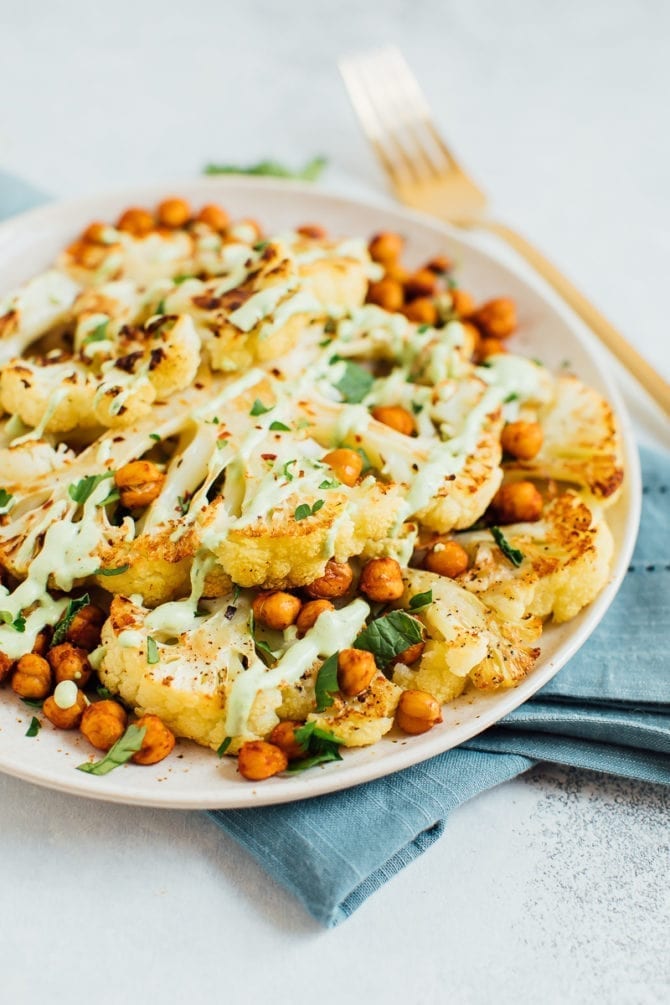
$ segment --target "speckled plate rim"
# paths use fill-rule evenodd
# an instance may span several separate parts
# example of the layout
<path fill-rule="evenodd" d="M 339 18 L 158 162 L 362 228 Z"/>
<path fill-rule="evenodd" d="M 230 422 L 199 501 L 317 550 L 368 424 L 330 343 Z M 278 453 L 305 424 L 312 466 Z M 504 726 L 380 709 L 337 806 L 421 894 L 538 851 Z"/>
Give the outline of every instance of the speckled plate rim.
<path fill-rule="evenodd" d="M 188 742 L 179 742 L 176 752 L 164 762 L 151 768 L 127 765 L 102 778 L 75 771 L 75 765 L 89 758 L 92 748 L 78 735 L 56 731 L 45 721 L 37 738 L 27 739 L 24 734 L 34 712 L 5 688 L 0 701 L 0 771 L 57 791 L 120 803 L 170 809 L 243 808 L 294 801 L 346 789 L 403 769 L 445 751 L 477 735 L 531 697 L 577 652 L 598 625 L 614 598 L 628 566 L 637 535 L 641 505 L 640 467 L 631 422 L 619 393 L 609 375 L 606 355 L 592 334 L 533 272 L 489 239 L 466 233 L 426 216 L 390 205 L 382 198 L 351 198 L 316 186 L 273 179 L 226 176 L 140 186 L 42 206 L 0 224 L 0 289 L 4 292 L 48 265 L 60 248 L 93 218 L 110 219 L 128 204 L 150 205 L 175 192 L 197 203 L 220 200 L 237 216 L 257 217 L 272 230 L 315 220 L 342 234 L 367 234 L 380 229 L 395 229 L 409 236 L 408 250 L 418 259 L 446 248 L 460 263 L 460 273 L 478 298 L 508 293 L 517 300 L 521 322 L 518 349 L 558 366 L 557 350 L 577 359 L 573 370 L 606 395 L 617 415 L 623 442 L 626 476 L 622 497 L 608 512 L 615 539 L 615 558 L 609 582 L 593 604 L 566 626 L 549 626 L 543 637 L 542 654 L 534 670 L 517 688 L 492 695 L 466 695 L 445 709 L 444 723 L 420 737 L 408 738 L 393 732 L 373 747 L 344 752 L 344 760 L 297 776 L 278 776 L 256 786 L 240 779 L 234 762 Z"/>

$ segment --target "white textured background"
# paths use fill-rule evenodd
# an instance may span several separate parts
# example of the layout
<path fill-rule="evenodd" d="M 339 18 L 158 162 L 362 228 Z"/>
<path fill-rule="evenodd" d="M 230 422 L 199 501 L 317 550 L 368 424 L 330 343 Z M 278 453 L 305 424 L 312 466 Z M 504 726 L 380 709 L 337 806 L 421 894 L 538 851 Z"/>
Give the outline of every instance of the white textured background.
<path fill-rule="evenodd" d="M 668 136 L 670 6 L 662 0 L 474 0 L 389 0 L 385 3 L 243 0 L 235 5 L 207 0 L 94 3 L 78 0 L 0 2 L 0 165 L 61 196 L 132 183 L 193 175 L 208 160 L 252 161 L 270 156 L 298 165 L 316 152 L 331 157 L 330 184 L 383 185 L 353 118 L 334 67 L 339 53 L 391 41 L 402 45 L 453 144 L 493 198 L 497 212 L 522 228 L 573 276 L 629 338 L 670 376 L 666 295 L 670 253 L 670 144 Z M 527 777 L 480 797 L 454 814 L 444 838 L 334 933 L 324 933 L 204 816 L 99 805 L 49 793 L 0 775 L 0 1002 L 110 1003 L 122 1000 L 283 1002 L 451 1003 L 663 1003 L 670 997 L 668 859 L 669 790 L 541 767 Z M 662 423 L 640 398 L 632 402 L 643 431 L 663 433 Z"/>

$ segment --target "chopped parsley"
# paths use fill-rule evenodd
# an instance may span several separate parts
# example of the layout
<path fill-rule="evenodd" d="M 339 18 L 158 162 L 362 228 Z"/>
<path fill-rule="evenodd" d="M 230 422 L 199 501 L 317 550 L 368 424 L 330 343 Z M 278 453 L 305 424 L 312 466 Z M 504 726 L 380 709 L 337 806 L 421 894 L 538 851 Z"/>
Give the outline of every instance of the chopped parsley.
<path fill-rule="evenodd" d="M 410 600 L 409 605 L 409 611 L 417 611 L 429 605 L 433 602 L 433 598 L 432 589 L 429 589 L 428 591 L 414 595 Z"/>
<path fill-rule="evenodd" d="M 161 442 L 161 436 L 156 433 L 152 433 L 148 435 L 151 439 L 156 441 L 157 442 Z"/>
<path fill-rule="evenodd" d="M 270 242 L 266 240 L 263 240 L 256 243 L 251 248 L 258 253 L 262 253 L 268 246 Z"/>
<path fill-rule="evenodd" d="M 0 488 L 0 509 L 7 509 L 13 497 L 13 495 L 3 488 Z"/>
<path fill-rule="evenodd" d="M 512 393 L 508 394 L 504 400 L 504 403 L 507 404 L 519 399 L 519 394 L 515 392 L 510 392 Z"/>
<path fill-rule="evenodd" d="M 148 665 L 154 665 L 160 662 L 160 658 L 157 644 L 154 638 L 148 635 L 147 640 L 147 655 L 146 660 Z"/>
<path fill-rule="evenodd" d="M 520 566 L 524 560 L 524 556 L 522 552 L 510 545 L 500 528 L 496 527 L 491 527 L 491 533 L 496 543 L 505 557 L 516 567 Z"/>
<path fill-rule="evenodd" d="M 37 736 L 41 727 L 40 720 L 33 716 L 30 724 L 25 734 L 26 737 L 33 737 Z"/>
<path fill-rule="evenodd" d="M 372 621 L 359 635 L 354 642 L 354 648 L 366 650 L 373 654 L 378 667 L 383 670 L 401 653 L 411 646 L 421 642 L 423 638 L 422 624 L 402 610 L 395 610 L 384 616 Z"/>
<path fill-rule="evenodd" d="M 210 163 L 205 166 L 204 174 L 236 174 L 277 177 L 308 181 L 316 181 L 321 175 L 327 163 L 326 158 L 319 156 L 311 159 L 300 169 L 290 169 L 275 161 L 269 160 L 264 160 L 252 165 L 245 166 L 217 163 Z"/>
<path fill-rule="evenodd" d="M 90 603 L 90 598 L 88 594 L 84 594 L 83 596 L 77 599 L 69 599 L 66 610 L 60 620 L 56 623 L 51 642 L 51 647 L 58 645 L 65 641 L 69 629 L 76 614 Z"/>
<path fill-rule="evenodd" d="M 232 736 L 226 736 L 218 748 L 216 752 L 219 757 L 223 757 L 230 745 L 232 741 Z"/>
<path fill-rule="evenodd" d="M 294 476 L 290 471 L 291 466 L 297 463 L 297 459 L 293 459 L 286 462 L 283 466 L 283 475 L 289 482 L 293 480 Z"/>
<path fill-rule="evenodd" d="M 339 688 L 337 676 L 338 664 L 338 653 L 335 653 L 325 660 L 318 672 L 315 683 L 316 711 L 321 712 L 333 704 L 332 694 L 338 691 Z"/>
<path fill-rule="evenodd" d="M 0 610 L 0 620 L 18 632 L 23 634 L 25 631 L 26 620 L 22 613 L 15 616 L 10 612 L 5 610 Z"/>
<path fill-rule="evenodd" d="M 252 416 L 259 416 L 271 411 L 273 406 L 267 407 L 260 401 L 260 399 L 256 398 L 253 404 L 249 414 Z"/>
<path fill-rule="evenodd" d="M 366 396 L 370 392 L 374 379 L 371 373 L 358 364 L 350 361 L 346 361 L 344 374 L 339 381 L 334 385 L 341 395 L 344 401 L 348 403 L 360 403 Z"/>
<path fill-rule="evenodd" d="M 330 732 L 322 729 L 314 722 L 308 722 L 294 732 L 295 741 L 305 750 L 306 757 L 291 761 L 287 769 L 290 774 L 304 771 L 318 765 L 334 761 L 341 761 L 342 757 L 339 751 L 340 740 Z"/>
<path fill-rule="evenodd" d="M 147 728 L 130 725 L 122 736 L 110 749 L 102 760 L 95 762 L 86 762 L 77 766 L 77 769 L 87 773 L 99 776 L 105 775 L 131 759 L 132 755 L 140 750 Z"/>
<path fill-rule="evenodd" d="M 278 420 L 274 420 L 269 427 L 270 431 L 290 431 L 290 427 Z"/>
<path fill-rule="evenodd" d="M 187 280 L 197 278 L 191 274 L 184 274 L 173 277 L 173 282 L 175 285 L 179 285 L 187 281 Z"/>
<path fill-rule="evenodd" d="M 331 480 L 326 479 L 319 484 L 319 489 L 333 489 L 338 487 L 342 484 L 335 479 Z"/>
<path fill-rule="evenodd" d="M 83 340 L 84 344 L 94 343 L 104 341 L 107 339 L 107 330 L 109 323 L 109 318 L 108 318 L 95 327 Z"/>
<path fill-rule="evenodd" d="M 94 575 L 97 575 L 109 577 L 117 576 L 127 572 L 130 567 L 128 563 L 119 567 L 107 568 L 107 569 L 100 567 L 94 570 Z"/>
<path fill-rule="evenodd" d="M 86 476 L 79 481 L 68 486 L 68 493 L 71 499 L 76 503 L 80 505 L 84 505 L 94 491 L 102 481 L 113 476 L 113 472 L 108 471 L 104 473 L 96 475 Z"/>
<path fill-rule="evenodd" d="M 105 700 L 112 699 L 113 696 L 111 691 L 107 688 L 101 685 L 96 688 L 96 692 L 101 699 Z"/>
<path fill-rule="evenodd" d="M 311 506 L 305 503 L 298 506 L 294 512 L 294 519 L 297 521 L 301 521 L 312 515 L 314 515 L 325 505 L 325 500 L 321 499 L 317 499 L 313 505 Z"/>

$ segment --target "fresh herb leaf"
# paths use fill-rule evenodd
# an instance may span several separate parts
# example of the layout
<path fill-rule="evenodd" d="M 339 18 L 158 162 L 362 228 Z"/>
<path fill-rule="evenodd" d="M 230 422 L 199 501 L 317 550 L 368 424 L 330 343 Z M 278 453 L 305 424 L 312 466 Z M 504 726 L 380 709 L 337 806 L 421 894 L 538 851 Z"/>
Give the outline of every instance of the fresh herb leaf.
<path fill-rule="evenodd" d="M 416 611 L 430 605 L 433 601 L 432 588 L 425 592 L 417 594 L 410 599 L 409 606 L 409 611 Z"/>
<path fill-rule="evenodd" d="M 109 577 L 117 576 L 127 572 L 130 566 L 127 564 L 118 567 L 105 569 L 100 567 L 94 570 L 94 575 L 99 575 Z"/>
<path fill-rule="evenodd" d="M 305 503 L 298 506 L 294 513 L 294 518 L 297 522 L 307 518 L 312 515 L 314 515 L 325 505 L 325 500 L 319 499 L 311 506 Z"/>
<path fill-rule="evenodd" d="M 175 285 L 179 285 L 190 279 L 196 278 L 193 274 L 184 274 L 182 275 L 178 275 L 173 278 L 173 282 Z"/>
<path fill-rule="evenodd" d="M 34 716 L 33 716 L 30 724 L 28 729 L 25 734 L 26 737 L 33 737 L 37 736 L 41 727 L 41 721 Z"/>
<path fill-rule="evenodd" d="M 191 503 L 191 500 L 185 496 L 178 496 L 177 501 L 178 507 L 181 515 L 186 515 L 189 511 Z"/>
<path fill-rule="evenodd" d="M 113 473 L 108 471 L 102 474 L 86 476 L 76 483 L 71 484 L 68 488 L 68 493 L 73 501 L 81 505 L 85 503 L 100 483 L 106 479 L 112 477 Z"/>
<path fill-rule="evenodd" d="M 338 487 L 342 484 L 335 479 L 331 480 L 326 479 L 319 484 L 319 489 L 333 489 Z"/>
<path fill-rule="evenodd" d="M 161 436 L 156 433 L 152 433 L 148 435 L 151 439 L 156 441 L 157 442 L 161 442 Z"/>
<path fill-rule="evenodd" d="M 259 656 L 267 666 L 274 666 L 277 662 L 277 658 L 271 647 L 265 640 L 259 639 L 254 639 L 255 647 Z"/>
<path fill-rule="evenodd" d="M 140 750 L 146 731 L 146 727 L 138 727 L 130 724 L 122 736 L 110 749 L 102 760 L 95 762 L 86 762 L 77 766 L 77 769 L 87 773 L 99 776 L 105 775 L 130 760 L 133 755 Z"/>
<path fill-rule="evenodd" d="M 258 253 L 262 253 L 268 246 L 270 242 L 266 240 L 261 240 L 263 241 L 259 241 L 252 246 L 253 250 Z"/>
<path fill-rule="evenodd" d="M 323 507 L 325 503 L 325 499 L 317 499 L 312 507 L 312 515 L 314 515 Z"/>
<path fill-rule="evenodd" d="M 251 409 L 249 414 L 252 416 L 259 416 L 271 411 L 273 406 L 267 407 L 257 398 L 254 402 Z"/>
<path fill-rule="evenodd" d="M 37 699 L 21 698 L 22 702 L 27 705 L 34 708 L 42 709 L 43 705 L 43 699 Z"/>
<path fill-rule="evenodd" d="M 331 733 L 318 727 L 316 723 L 312 721 L 305 724 L 294 732 L 295 741 L 304 749 L 306 757 L 291 762 L 287 770 L 290 773 L 301 772 L 320 764 L 342 760 L 339 750 L 341 741 Z"/>
<path fill-rule="evenodd" d="M 513 393 L 508 394 L 504 400 L 504 404 L 510 403 L 514 401 L 519 399 L 519 394 L 515 392 L 511 392 Z"/>
<path fill-rule="evenodd" d="M 430 330 L 431 326 L 428 324 L 421 324 L 417 329 L 417 334 L 423 334 Z"/>
<path fill-rule="evenodd" d="M 21 633 L 25 632 L 26 618 L 20 613 L 15 617 L 11 612 L 3 610 L 0 613 L 0 620 L 11 627 L 17 632 Z"/>
<path fill-rule="evenodd" d="M 336 333 L 337 329 L 337 322 L 335 318 L 329 317 L 326 321 L 324 325 L 324 333 L 332 335 Z"/>
<path fill-rule="evenodd" d="M 148 635 L 147 640 L 147 656 L 146 658 L 147 664 L 152 665 L 156 664 L 160 662 L 160 658 L 157 644 L 154 638 Z"/>
<path fill-rule="evenodd" d="M 354 447 L 353 449 L 362 457 L 363 461 L 363 466 L 361 474 L 364 474 L 368 471 L 372 469 L 373 466 L 371 462 L 369 457 L 366 452 L 362 447 Z"/>
<path fill-rule="evenodd" d="M 63 615 L 60 620 L 56 623 L 51 642 L 51 647 L 58 645 L 65 641 L 67 633 L 75 616 L 79 611 L 90 603 L 90 598 L 88 594 L 84 594 L 83 596 L 77 599 L 70 599 Z"/>
<path fill-rule="evenodd" d="M 216 752 L 219 757 L 223 757 L 230 745 L 232 741 L 232 737 L 226 736 L 218 748 Z"/>
<path fill-rule="evenodd" d="M 166 307 L 165 300 L 161 299 L 157 305 L 156 310 L 156 315 L 166 315 Z"/>
<path fill-rule="evenodd" d="M 339 687 L 337 678 L 338 662 L 338 653 L 335 653 L 325 660 L 318 672 L 315 683 L 316 711 L 320 712 L 333 705 L 332 694 L 337 692 Z"/>
<path fill-rule="evenodd" d="M 97 505 L 101 507 L 105 506 L 112 503 L 120 500 L 120 494 L 119 490 L 115 488 L 116 489 L 111 490 L 107 496 L 99 503 Z"/>
<path fill-rule="evenodd" d="M 403 611 L 396 610 L 373 621 L 359 634 L 354 643 L 354 648 L 366 650 L 372 653 L 378 666 L 383 670 L 402 652 L 411 646 L 421 642 L 423 637 L 421 623 Z"/>
<path fill-rule="evenodd" d="M 417 415 L 420 414 L 424 407 L 424 405 L 416 402 L 412 401 L 411 406 L 413 414 Z"/>
<path fill-rule="evenodd" d="M 290 427 L 279 421 L 277 419 L 271 423 L 269 427 L 270 431 L 290 431 Z"/>
<path fill-rule="evenodd" d="M 357 363 L 347 361 L 345 365 L 345 371 L 339 382 L 334 385 L 340 392 L 345 402 L 350 403 L 360 403 L 370 391 L 374 380 L 372 374 Z"/>
<path fill-rule="evenodd" d="M 3 488 L 0 488 L 0 509 L 7 509 L 13 497 L 13 495 Z"/>
<path fill-rule="evenodd" d="M 233 584 L 232 599 L 233 604 L 235 604 L 239 598 L 241 591 L 241 587 L 237 584 Z"/>
<path fill-rule="evenodd" d="M 491 527 L 491 533 L 496 543 L 505 557 L 516 567 L 520 566 L 524 560 L 524 556 L 522 552 L 510 545 L 500 528 L 496 527 Z"/>
<path fill-rule="evenodd" d="M 103 686 L 99 686 L 96 688 L 96 692 L 100 698 L 105 700 L 112 699 L 113 696 L 111 691 L 107 688 Z"/>
<path fill-rule="evenodd" d="M 215 163 L 208 163 L 204 169 L 204 174 L 242 174 L 278 177 L 309 181 L 317 181 L 328 162 L 324 157 L 318 156 L 306 163 L 302 169 L 295 170 L 289 169 L 277 162 L 270 160 L 265 160 L 252 165 L 244 166 Z"/>
<path fill-rule="evenodd" d="M 107 340 L 107 330 L 109 323 L 109 317 L 94 328 L 83 340 L 84 344 L 99 342 Z"/>
<path fill-rule="evenodd" d="M 286 462 L 283 466 L 283 475 L 289 482 L 293 480 L 294 476 L 289 470 L 291 466 L 297 463 L 297 459 L 293 459 Z"/>

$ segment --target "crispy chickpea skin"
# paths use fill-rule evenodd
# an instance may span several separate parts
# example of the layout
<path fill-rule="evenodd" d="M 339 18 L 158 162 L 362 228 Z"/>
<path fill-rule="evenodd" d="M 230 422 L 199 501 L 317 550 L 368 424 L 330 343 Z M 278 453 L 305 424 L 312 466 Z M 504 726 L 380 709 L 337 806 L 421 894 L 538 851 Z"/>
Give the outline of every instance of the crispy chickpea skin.
<path fill-rule="evenodd" d="M 417 662 L 421 657 L 425 648 L 425 642 L 420 642 L 411 646 L 396 656 L 394 662 L 403 664 L 406 666 L 410 666 Z"/>
<path fill-rule="evenodd" d="M 419 297 L 406 305 L 402 311 L 409 320 L 418 324 L 427 324 L 433 326 L 438 322 L 438 310 L 436 304 L 429 297 Z"/>
<path fill-rule="evenodd" d="M 373 237 L 369 243 L 368 249 L 371 257 L 373 260 L 384 265 L 395 263 L 400 257 L 402 253 L 404 245 L 404 240 L 399 234 L 391 232 L 381 232 Z"/>
<path fill-rule="evenodd" d="M 162 201 L 157 208 L 157 214 L 159 223 L 164 226 L 172 228 L 183 227 L 189 220 L 191 216 L 191 209 L 188 203 L 184 199 L 173 197 Z"/>
<path fill-rule="evenodd" d="M 0 685 L 10 676 L 15 663 L 8 655 L 0 651 Z"/>
<path fill-rule="evenodd" d="M 12 688 L 19 697 L 39 700 L 46 697 L 52 689 L 52 672 L 49 663 L 41 656 L 31 653 L 23 656 L 18 660 L 11 682 Z"/>
<path fill-rule="evenodd" d="M 230 226 L 230 218 L 228 213 L 218 204 L 211 203 L 203 206 L 199 212 L 197 217 L 198 221 L 219 232 L 225 231 Z"/>
<path fill-rule="evenodd" d="M 78 691 L 76 701 L 71 707 L 64 709 L 59 706 L 56 702 L 54 696 L 50 696 L 46 698 L 43 704 L 42 710 L 46 718 L 55 726 L 60 729 L 69 730 L 77 728 L 80 725 L 83 714 L 87 707 L 86 699 L 81 691 Z"/>
<path fill-rule="evenodd" d="M 331 558 L 327 563 L 324 574 L 305 587 L 305 591 L 310 598 L 317 599 L 331 599 L 340 597 L 346 594 L 350 587 L 353 579 L 353 571 L 347 562 L 340 563 Z"/>
<path fill-rule="evenodd" d="M 395 720 L 397 725 L 403 732 L 413 735 L 417 735 L 428 731 L 442 721 L 441 710 L 438 701 L 428 692 L 417 690 L 406 690 L 401 696 L 396 712 Z"/>
<path fill-rule="evenodd" d="M 515 421 L 507 424 L 502 431 L 501 444 L 505 452 L 515 458 L 522 460 L 530 460 L 538 454 L 542 446 L 543 440 L 543 434 L 541 426 L 536 422 Z"/>
<path fill-rule="evenodd" d="M 335 609 L 333 604 L 328 599 L 318 599 L 306 602 L 301 609 L 298 615 L 295 623 L 298 630 L 298 635 L 303 636 L 310 629 L 314 626 L 320 615 L 326 611 L 331 611 Z"/>
<path fill-rule="evenodd" d="M 77 611 L 67 631 L 67 640 L 76 646 L 87 651 L 92 651 L 100 644 L 101 630 L 106 617 L 105 611 L 95 605 L 89 604 Z"/>
<path fill-rule="evenodd" d="M 257 781 L 264 780 L 286 769 L 288 765 L 288 756 L 279 746 L 265 741 L 249 741 L 241 745 L 238 756 L 238 769 L 241 775 L 248 780 Z"/>
<path fill-rule="evenodd" d="M 461 317 L 468 316 L 475 310 L 475 303 L 473 298 L 470 293 L 462 289 L 452 289 L 450 293 L 452 300 L 452 309 Z"/>
<path fill-rule="evenodd" d="M 304 724 L 300 722 L 287 720 L 279 723 L 272 731 L 269 738 L 270 743 L 280 748 L 286 755 L 289 760 L 298 759 L 304 757 L 306 752 L 304 747 L 295 739 L 295 732 Z"/>
<path fill-rule="evenodd" d="M 106 242 L 105 238 L 109 229 L 108 225 L 98 221 L 94 221 L 86 227 L 82 235 L 84 241 L 96 244 L 105 244 Z"/>
<path fill-rule="evenodd" d="M 134 509 L 146 507 L 160 495 L 165 480 L 165 476 L 152 461 L 138 460 L 124 465 L 115 473 L 114 480 L 120 491 L 120 498 L 122 505 L 130 509 Z"/>
<path fill-rule="evenodd" d="M 426 263 L 424 267 L 439 275 L 443 275 L 451 270 L 453 266 L 452 262 L 445 254 L 435 256 Z"/>
<path fill-rule="evenodd" d="M 415 431 L 415 425 L 414 418 L 408 410 L 401 406 L 385 406 L 381 405 L 372 408 L 371 413 L 376 420 L 404 435 L 411 436 Z"/>
<path fill-rule="evenodd" d="M 70 642 L 65 642 L 50 649 L 47 655 L 48 661 L 53 671 L 56 684 L 66 680 L 74 681 L 80 688 L 87 684 L 92 672 L 87 656 L 86 650 L 73 646 Z"/>
<path fill-rule="evenodd" d="M 424 560 L 424 568 L 439 575 L 451 578 L 455 578 L 467 570 L 469 563 L 468 552 L 454 540 L 437 541 L 427 553 Z"/>
<path fill-rule="evenodd" d="M 254 598 L 252 608 L 255 620 L 271 629 L 282 631 L 294 623 L 300 611 L 302 605 L 300 599 L 292 594 L 282 591 L 262 592 Z"/>
<path fill-rule="evenodd" d="M 118 229 L 131 234 L 136 237 L 143 237 L 155 229 L 155 221 L 153 215 L 145 209 L 136 207 L 132 207 L 125 210 L 119 218 L 116 225 Z"/>
<path fill-rule="evenodd" d="M 485 303 L 472 315 L 472 319 L 485 336 L 501 339 L 506 338 L 512 334 L 517 326 L 516 308 L 514 301 L 508 298 L 496 298 Z"/>
<path fill-rule="evenodd" d="M 482 337 L 477 345 L 476 356 L 478 361 L 484 360 L 491 356 L 508 352 L 503 343 L 498 338 Z"/>
<path fill-rule="evenodd" d="M 385 276 L 379 281 L 370 283 L 367 294 L 366 299 L 368 303 L 374 304 L 390 312 L 397 312 L 402 308 L 404 301 L 403 289 L 399 282 L 389 276 Z"/>
<path fill-rule="evenodd" d="M 388 557 L 371 559 L 364 567 L 359 582 L 359 589 L 371 600 L 384 603 L 399 599 L 404 591 L 401 567 L 395 559 Z"/>
<path fill-rule="evenodd" d="M 338 670 L 337 675 L 339 691 L 346 697 L 353 697 L 362 693 L 367 689 L 375 676 L 377 671 L 375 660 L 372 653 L 354 648 L 340 650 L 338 657 Z"/>
<path fill-rule="evenodd" d="M 324 240 L 327 236 L 327 232 L 325 228 L 318 224 L 303 224 L 296 229 L 296 232 L 302 236 L 310 239 L 319 240 Z"/>
<path fill-rule="evenodd" d="M 107 751 L 118 741 L 125 731 L 127 722 L 127 715 L 125 709 L 115 701 L 109 700 L 103 700 L 87 707 L 83 715 L 80 726 L 81 732 L 91 745 L 100 750 Z"/>
<path fill-rule="evenodd" d="M 329 465 L 338 480 L 349 487 L 353 487 L 356 483 L 361 474 L 363 466 L 363 458 L 357 451 L 346 448 L 339 448 L 329 452 L 322 458 L 323 462 Z"/>
<path fill-rule="evenodd" d="M 142 765 L 151 765 L 159 762 L 166 758 L 172 751 L 175 745 L 175 736 L 157 715 L 150 714 L 144 714 L 133 724 L 139 728 L 145 728 L 146 732 L 140 748 L 131 758 L 134 763 Z"/>
<path fill-rule="evenodd" d="M 430 297 L 435 295 L 438 281 L 436 273 L 432 270 L 427 268 L 422 268 L 411 274 L 406 282 L 404 287 L 407 298 L 411 300 L 421 297 Z"/>
<path fill-rule="evenodd" d="M 542 517 L 543 501 L 541 494 L 532 482 L 526 481 L 520 481 L 502 486 L 494 498 L 491 505 L 493 511 L 501 524 L 509 524 L 517 522 L 536 522 Z"/>

